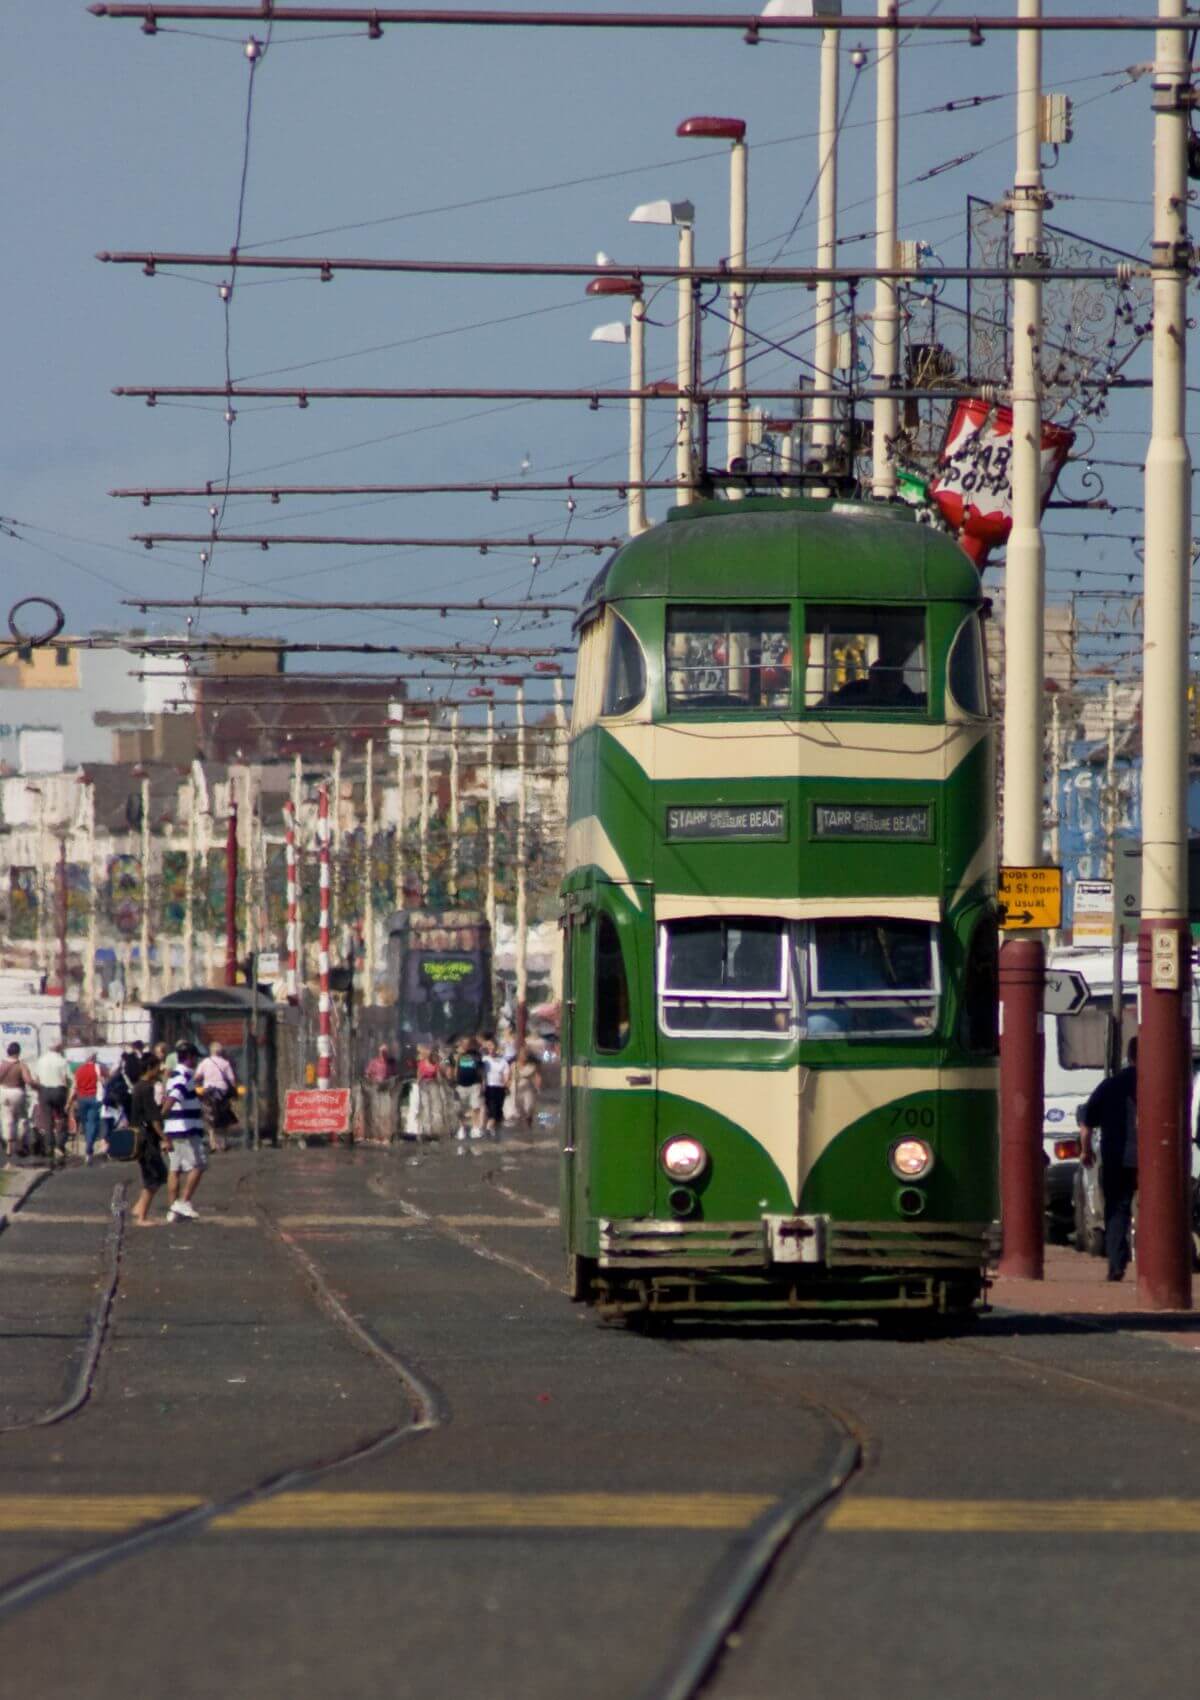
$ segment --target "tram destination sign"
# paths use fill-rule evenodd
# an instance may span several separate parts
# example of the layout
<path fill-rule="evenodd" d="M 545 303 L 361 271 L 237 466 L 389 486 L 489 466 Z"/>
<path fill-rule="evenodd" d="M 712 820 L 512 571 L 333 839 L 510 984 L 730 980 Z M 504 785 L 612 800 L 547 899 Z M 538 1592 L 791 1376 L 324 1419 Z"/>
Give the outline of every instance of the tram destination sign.
<path fill-rule="evenodd" d="M 932 810 L 930 805 L 868 804 L 853 803 L 837 804 L 813 803 L 812 836 L 816 839 L 862 839 L 895 841 L 928 842 L 932 837 Z"/>
<path fill-rule="evenodd" d="M 667 841 L 706 840 L 782 841 L 788 838 L 788 805 L 784 802 L 728 805 L 667 805 L 665 820 Z"/>

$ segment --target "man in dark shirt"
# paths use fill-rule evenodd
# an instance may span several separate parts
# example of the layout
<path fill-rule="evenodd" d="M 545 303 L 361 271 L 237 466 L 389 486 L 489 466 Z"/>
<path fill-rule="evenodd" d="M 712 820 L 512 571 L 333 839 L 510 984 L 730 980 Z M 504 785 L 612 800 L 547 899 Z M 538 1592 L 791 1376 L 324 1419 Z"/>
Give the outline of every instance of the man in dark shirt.
<path fill-rule="evenodd" d="M 129 1118 L 137 1140 L 136 1149 L 144 1187 L 131 1213 L 140 1226 L 149 1225 L 148 1214 L 154 1195 L 167 1179 L 167 1166 L 163 1149 L 170 1151 L 170 1142 L 164 1134 L 161 1109 L 158 1099 L 160 1070 L 159 1059 L 152 1054 L 143 1060 L 142 1072 L 133 1088 Z"/>
<path fill-rule="evenodd" d="M 1083 1113 L 1084 1130 L 1082 1161 L 1089 1166 L 1095 1159 L 1094 1134 L 1099 1131 L 1101 1179 L 1105 1210 L 1105 1239 L 1109 1281 L 1122 1281 L 1130 1259 L 1130 1233 L 1133 1201 L 1137 1186 L 1136 1070 L 1137 1038 L 1129 1040 L 1126 1068 L 1101 1082 L 1089 1099 Z"/>

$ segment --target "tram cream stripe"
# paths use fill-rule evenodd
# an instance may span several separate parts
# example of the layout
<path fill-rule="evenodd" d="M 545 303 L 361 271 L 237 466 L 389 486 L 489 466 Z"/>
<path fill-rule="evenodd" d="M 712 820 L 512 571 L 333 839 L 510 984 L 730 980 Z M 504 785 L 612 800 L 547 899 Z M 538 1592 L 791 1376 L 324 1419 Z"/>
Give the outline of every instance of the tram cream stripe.
<path fill-rule="evenodd" d="M 595 865 L 610 878 L 622 884 L 631 901 L 641 909 L 641 896 L 638 886 L 630 881 L 629 873 L 612 843 L 602 822 L 596 815 L 589 815 L 569 823 L 566 834 L 564 871 L 568 873 L 580 867 Z"/>
<path fill-rule="evenodd" d="M 785 919 L 864 917 L 888 917 L 937 923 L 941 918 L 941 904 L 937 897 L 805 897 L 771 898 L 737 896 L 683 895 L 656 892 L 654 902 L 655 918 L 659 921 L 710 915 L 770 916 Z"/>
<path fill-rule="evenodd" d="M 605 729 L 653 781 L 664 782 L 705 779 L 866 778 L 939 781 L 947 779 L 990 731 L 987 722 L 940 726 L 852 722 L 782 721 L 739 727 L 727 720 L 684 726 L 622 724 L 605 725 Z"/>
<path fill-rule="evenodd" d="M 837 1532 L 1091 1534 L 1200 1533 L 1200 1500 L 1162 1499 L 1138 1500 L 931 1500 L 865 1497 L 845 1499 L 833 1510 L 824 1527 Z"/>

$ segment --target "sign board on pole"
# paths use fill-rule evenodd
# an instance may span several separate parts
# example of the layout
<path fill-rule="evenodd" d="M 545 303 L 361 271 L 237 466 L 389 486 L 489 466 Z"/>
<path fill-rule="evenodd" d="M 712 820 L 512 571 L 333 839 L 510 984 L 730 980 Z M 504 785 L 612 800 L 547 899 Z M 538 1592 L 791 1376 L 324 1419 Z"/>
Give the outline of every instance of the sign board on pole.
<path fill-rule="evenodd" d="M 1104 944 L 1111 943 L 1113 932 L 1114 896 L 1113 882 L 1105 880 L 1077 880 L 1075 884 L 1072 935 L 1075 943 L 1088 942 Z"/>
<path fill-rule="evenodd" d="M 1075 970 L 1047 969 L 1045 973 L 1043 1007 L 1044 1013 L 1062 1016 L 1069 1016 L 1078 1013 L 1087 1005 L 1089 989 L 1085 976 Z"/>
<path fill-rule="evenodd" d="M 350 1088 L 318 1090 L 290 1089 L 286 1091 L 284 1130 L 285 1134 L 335 1137 L 349 1131 L 350 1107 Z"/>
<path fill-rule="evenodd" d="M 1061 926 L 1062 870 L 1058 867 L 1001 868 L 999 876 L 1000 925 L 1008 930 L 1056 929 Z"/>
<path fill-rule="evenodd" d="M 281 971 L 281 959 L 279 951 L 259 951 L 256 961 L 255 968 L 257 979 L 261 982 L 270 982 L 279 978 Z"/>

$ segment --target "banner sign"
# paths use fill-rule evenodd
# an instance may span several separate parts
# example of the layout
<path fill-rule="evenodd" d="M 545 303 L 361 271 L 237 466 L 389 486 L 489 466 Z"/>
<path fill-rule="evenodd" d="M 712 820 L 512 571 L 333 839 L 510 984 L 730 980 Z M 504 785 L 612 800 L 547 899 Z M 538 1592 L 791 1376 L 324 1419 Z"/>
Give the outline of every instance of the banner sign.
<path fill-rule="evenodd" d="M 952 413 L 937 472 L 930 484 L 930 494 L 949 525 L 959 534 L 959 544 L 981 571 L 991 550 L 1005 543 L 1012 528 L 1012 409 L 975 398 L 958 401 Z M 1061 426 L 1043 423 L 1041 453 L 1041 503 L 1043 511 L 1075 440 L 1075 433 Z"/>
<path fill-rule="evenodd" d="M 772 804 L 669 806 L 666 811 L 666 839 L 673 840 L 733 839 L 782 841 L 788 837 L 788 819 L 786 802 Z"/>
<path fill-rule="evenodd" d="M 879 839 L 917 841 L 929 841 L 932 836 L 931 805 L 824 804 L 814 803 L 812 836 L 817 839 Z"/>

